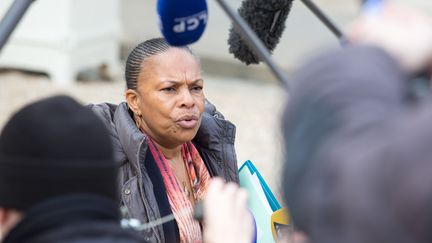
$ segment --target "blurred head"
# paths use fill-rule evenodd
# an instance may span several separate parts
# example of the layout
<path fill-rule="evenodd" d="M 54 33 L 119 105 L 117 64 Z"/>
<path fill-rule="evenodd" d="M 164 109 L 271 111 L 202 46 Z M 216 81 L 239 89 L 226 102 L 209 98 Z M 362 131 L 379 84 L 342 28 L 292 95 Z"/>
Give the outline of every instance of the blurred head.
<path fill-rule="evenodd" d="M 1 231 L 5 232 L 16 224 L 27 210 L 43 202 L 60 197 L 82 194 L 91 194 L 117 200 L 116 186 L 117 166 L 114 161 L 112 147 L 109 135 L 102 122 L 91 110 L 82 106 L 71 98 L 64 96 L 51 97 L 29 105 L 17 112 L 6 124 L 0 136 L 0 225 Z"/>
<path fill-rule="evenodd" d="M 127 90 L 125 95 L 130 109 L 134 114 L 134 118 L 137 124 L 141 128 L 154 140 L 160 145 L 170 149 L 192 140 L 195 136 L 201 123 L 201 117 L 204 110 L 205 99 L 203 89 L 204 82 L 201 76 L 200 61 L 196 58 L 188 47 L 179 48 L 169 46 L 163 38 L 149 40 L 142 43 L 135 47 L 129 55 L 126 65 L 126 75 Z"/>
<path fill-rule="evenodd" d="M 319 151 L 314 151 L 314 156 L 309 159 L 309 163 L 296 181 L 285 178 L 284 182 L 292 185 L 283 184 L 285 201 L 291 209 L 295 225 L 307 234 L 312 242 L 345 242 L 356 243 L 366 242 L 370 243 L 387 242 L 431 242 L 432 236 L 429 229 L 432 225 L 432 215 L 428 213 L 432 200 L 432 149 L 432 130 L 430 124 L 432 113 L 428 107 L 424 107 L 423 112 L 404 113 L 404 116 L 395 116 L 354 136 L 352 130 L 334 132 L 332 138 L 321 143 Z M 283 176 L 287 176 L 299 171 L 287 164 Z M 302 158 L 289 156 L 290 160 Z M 291 168 L 295 172 L 288 172 Z"/>

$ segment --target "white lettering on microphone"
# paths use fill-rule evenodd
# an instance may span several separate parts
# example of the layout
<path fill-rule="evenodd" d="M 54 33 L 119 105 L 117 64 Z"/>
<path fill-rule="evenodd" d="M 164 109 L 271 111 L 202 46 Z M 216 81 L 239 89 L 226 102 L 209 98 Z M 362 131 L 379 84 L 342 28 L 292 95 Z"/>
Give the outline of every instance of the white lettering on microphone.
<path fill-rule="evenodd" d="M 202 12 L 189 16 L 181 18 L 178 18 L 174 19 L 175 24 L 173 28 L 173 31 L 177 33 L 182 33 L 188 31 L 193 31 L 197 29 L 200 25 L 201 21 L 204 25 L 207 24 L 208 14 L 207 16 L 207 11 L 202 11 Z"/>

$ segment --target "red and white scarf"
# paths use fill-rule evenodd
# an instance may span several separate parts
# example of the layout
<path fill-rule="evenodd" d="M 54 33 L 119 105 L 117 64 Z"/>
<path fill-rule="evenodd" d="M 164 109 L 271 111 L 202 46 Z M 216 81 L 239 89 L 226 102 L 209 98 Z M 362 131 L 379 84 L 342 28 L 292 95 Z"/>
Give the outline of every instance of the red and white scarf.
<path fill-rule="evenodd" d="M 157 147 L 150 137 L 147 143 L 152 154 L 161 173 L 170 205 L 172 211 L 178 225 L 180 236 L 180 242 L 189 243 L 193 243 L 202 242 L 202 235 L 201 228 L 198 222 L 194 219 L 192 214 L 193 210 L 193 205 L 186 195 L 180 182 L 178 181 L 161 150 Z M 184 163 L 189 176 L 190 184 L 192 187 L 192 193 L 195 201 L 201 200 L 203 199 L 210 181 L 210 175 L 199 153 L 191 141 L 182 145 L 181 150 Z M 190 211 L 190 214 L 185 214 L 184 211 Z"/>

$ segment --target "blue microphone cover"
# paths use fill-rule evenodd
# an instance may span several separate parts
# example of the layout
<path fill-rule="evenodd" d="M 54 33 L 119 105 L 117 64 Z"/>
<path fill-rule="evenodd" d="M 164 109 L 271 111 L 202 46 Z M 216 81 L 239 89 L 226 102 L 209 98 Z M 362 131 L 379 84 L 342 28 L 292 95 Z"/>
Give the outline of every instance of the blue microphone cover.
<path fill-rule="evenodd" d="M 208 15 L 207 5 L 205 0 L 158 0 L 157 5 L 157 9 L 160 20 L 160 28 L 164 37 L 169 44 L 173 46 L 185 46 L 198 41 L 202 35 L 207 25 Z"/>
<path fill-rule="evenodd" d="M 384 6 L 384 1 L 382 0 L 366 0 L 368 1 L 364 1 L 364 3 L 362 7 L 364 12 L 370 15 L 376 15 L 381 14 L 382 11 Z"/>

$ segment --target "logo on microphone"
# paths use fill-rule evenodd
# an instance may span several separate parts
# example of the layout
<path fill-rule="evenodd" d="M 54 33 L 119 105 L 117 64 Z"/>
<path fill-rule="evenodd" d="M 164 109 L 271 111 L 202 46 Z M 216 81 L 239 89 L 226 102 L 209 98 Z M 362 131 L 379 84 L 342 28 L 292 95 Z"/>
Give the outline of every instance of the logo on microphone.
<path fill-rule="evenodd" d="M 183 33 L 189 31 L 193 31 L 197 29 L 200 25 L 200 23 L 202 23 L 206 26 L 208 17 L 207 11 L 203 11 L 196 14 L 190 16 L 179 18 L 174 19 L 175 24 L 172 30 L 176 33 Z"/>

